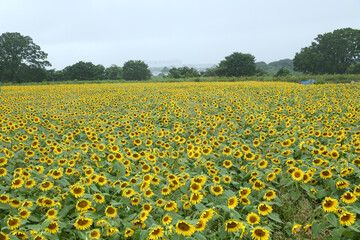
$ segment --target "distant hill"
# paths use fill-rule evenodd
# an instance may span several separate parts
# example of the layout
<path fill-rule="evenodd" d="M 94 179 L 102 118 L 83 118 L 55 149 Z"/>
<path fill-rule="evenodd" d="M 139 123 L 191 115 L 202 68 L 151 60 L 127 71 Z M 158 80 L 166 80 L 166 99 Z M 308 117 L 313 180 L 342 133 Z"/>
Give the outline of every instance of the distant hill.
<path fill-rule="evenodd" d="M 264 70 L 270 74 L 275 74 L 277 73 L 279 69 L 283 67 L 288 69 L 289 70 L 291 74 L 296 74 L 298 73 L 294 71 L 293 66 L 293 61 L 290 59 L 282 59 L 282 60 L 271 62 L 268 64 L 262 61 L 260 62 L 256 62 L 256 67 Z"/>

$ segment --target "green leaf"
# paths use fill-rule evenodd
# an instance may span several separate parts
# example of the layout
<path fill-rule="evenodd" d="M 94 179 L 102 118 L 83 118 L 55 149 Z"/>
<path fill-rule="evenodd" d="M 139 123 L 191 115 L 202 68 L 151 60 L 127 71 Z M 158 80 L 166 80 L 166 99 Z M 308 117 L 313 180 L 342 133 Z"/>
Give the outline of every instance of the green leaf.
<path fill-rule="evenodd" d="M 59 218 L 65 217 L 72 208 L 74 208 L 74 206 L 66 206 L 62 208 L 58 215 Z"/>
<path fill-rule="evenodd" d="M 141 230 L 140 235 L 140 240 L 142 240 L 146 239 L 149 233 L 149 230 Z"/>
<path fill-rule="evenodd" d="M 338 228 L 333 230 L 331 236 L 332 234 L 332 236 L 331 240 L 336 240 L 341 239 L 341 237 L 344 231 L 344 228 Z"/>
<path fill-rule="evenodd" d="M 203 240 L 207 240 L 207 238 L 203 235 L 200 233 L 198 232 L 193 235 L 195 239 Z"/>
<path fill-rule="evenodd" d="M 326 217 L 329 222 L 335 227 L 337 228 L 339 225 L 339 221 L 337 217 L 336 218 L 335 214 L 331 213 L 326 216 Z"/>
<path fill-rule="evenodd" d="M 349 226 L 348 227 L 348 228 L 356 232 L 360 233 L 360 229 L 357 228 L 351 225 Z"/>
<path fill-rule="evenodd" d="M 196 209 L 200 211 L 202 211 L 206 209 L 206 207 L 201 203 L 199 203 L 195 205 Z"/>
<path fill-rule="evenodd" d="M 314 237 L 317 237 L 324 229 L 326 224 L 324 223 L 319 224 L 317 223 L 313 223 L 312 226 L 312 233 Z"/>
<path fill-rule="evenodd" d="M 270 213 L 268 216 L 270 219 L 280 223 L 282 223 L 282 222 L 278 214 L 276 213 Z"/>

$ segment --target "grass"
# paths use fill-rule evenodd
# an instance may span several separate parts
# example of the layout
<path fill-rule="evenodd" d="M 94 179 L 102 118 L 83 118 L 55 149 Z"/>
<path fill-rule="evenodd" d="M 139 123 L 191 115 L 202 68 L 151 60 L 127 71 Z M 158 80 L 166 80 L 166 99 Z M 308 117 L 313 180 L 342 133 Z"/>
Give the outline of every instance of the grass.
<path fill-rule="evenodd" d="M 127 83 L 142 82 L 146 83 L 167 82 L 234 82 L 249 81 L 272 82 L 292 82 L 296 83 L 301 80 L 308 79 L 316 79 L 316 83 L 320 84 L 331 83 L 343 83 L 360 82 L 360 74 L 326 74 L 324 75 L 296 75 L 281 77 L 277 77 L 268 75 L 264 76 L 257 76 L 235 77 L 208 77 L 186 78 L 180 78 L 176 79 L 172 78 L 156 78 L 144 81 L 138 81 L 130 80 L 132 81 L 122 80 L 78 80 L 56 81 L 26 82 L 28 83 L 16 83 L 8 82 L 0 83 L 4 86 L 17 85 L 46 85 L 79 84 L 86 84 L 93 83 L 91 84 L 114 83 Z"/>

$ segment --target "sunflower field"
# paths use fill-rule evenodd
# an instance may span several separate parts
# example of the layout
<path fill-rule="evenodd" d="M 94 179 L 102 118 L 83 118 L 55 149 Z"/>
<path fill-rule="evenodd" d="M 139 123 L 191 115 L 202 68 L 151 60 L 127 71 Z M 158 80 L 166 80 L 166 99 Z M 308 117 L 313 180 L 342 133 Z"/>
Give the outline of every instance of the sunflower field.
<path fill-rule="evenodd" d="M 360 85 L 346 84 L 305 86 L 292 83 L 231 82 L 189 83 L 131 83 L 3 87 L 0 96 L 0 240 L 19 239 L 201 239 L 360 239 L 360 201 L 360 123 Z"/>

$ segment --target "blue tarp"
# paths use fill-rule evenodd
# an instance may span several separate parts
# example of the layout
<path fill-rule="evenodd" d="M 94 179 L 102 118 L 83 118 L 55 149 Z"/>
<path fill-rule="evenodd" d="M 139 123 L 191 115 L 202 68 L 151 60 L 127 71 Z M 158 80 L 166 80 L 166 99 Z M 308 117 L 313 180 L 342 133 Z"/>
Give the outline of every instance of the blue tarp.
<path fill-rule="evenodd" d="M 301 79 L 300 84 L 306 85 L 309 85 L 314 84 L 316 80 L 314 79 L 308 79 L 306 80 L 302 80 Z"/>

